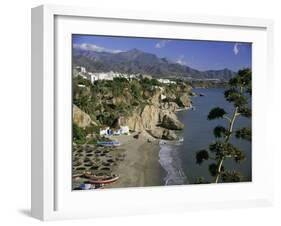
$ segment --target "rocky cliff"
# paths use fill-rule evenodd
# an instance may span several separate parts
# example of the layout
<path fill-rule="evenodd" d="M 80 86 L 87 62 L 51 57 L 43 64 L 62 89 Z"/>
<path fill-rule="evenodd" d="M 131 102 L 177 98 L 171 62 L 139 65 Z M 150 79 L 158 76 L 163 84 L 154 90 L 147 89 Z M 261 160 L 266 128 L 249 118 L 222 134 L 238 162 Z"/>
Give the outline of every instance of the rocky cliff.
<path fill-rule="evenodd" d="M 154 96 L 151 97 L 151 102 L 143 107 L 142 109 L 138 108 L 132 114 L 128 116 L 121 116 L 114 122 L 113 126 L 116 127 L 123 126 L 127 125 L 131 131 L 139 132 L 146 131 L 155 138 L 159 139 L 163 139 L 172 140 L 177 139 L 176 135 L 175 130 L 179 130 L 183 129 L 184 125 L 179 121 L 175 112 L 180 109 L 179 105 L 175 102 L 170 101 L 168 102 L 161 102 L 160 98 L 161 92 L 156 92 Z M 179 97 L 181 107 L 189 107 L 191 103 L 188 95 L 185 94 Z"/>
<path fill-rule="evenodd" d="M 74 123 L 79 127 L 84 128 L 88 127 L 92 125 L 96 125 L 96 123 L 92 121 L 89 115 L 84 112 L 79 108 L 75 105 L 73 105 L 73 123 Z"/>
<path fill-rule="evenodd" d="M 73 119 L 74 123 L 83 128 L 93 125 L 91 117 L 97 122 L 95 131 L 98 131 L 100 126 L 118 127 L 127 125 L 131 131 L 141 132 L 145 131 L 154 137 L 160 139 L 177 139 L 175 130 L 181 130 L 184 126 L 178 119 L 176 113 L 179 109 L 191 107 L 191 103 L 190 99 L 191 87 L 183 82 L 168 84 L 162 84 L 152 79 L 135 80 L 129 81 L 125 79 L 118 79 L 111 81 L 99 81 L 93 85 L 86 83 L 82 78 L 77 78 L 76 84 L 85 84 L 86 88 L 75 87 L 74 103 L 77 103 L 78 107 L 74 104 L 73 113 Z"/>

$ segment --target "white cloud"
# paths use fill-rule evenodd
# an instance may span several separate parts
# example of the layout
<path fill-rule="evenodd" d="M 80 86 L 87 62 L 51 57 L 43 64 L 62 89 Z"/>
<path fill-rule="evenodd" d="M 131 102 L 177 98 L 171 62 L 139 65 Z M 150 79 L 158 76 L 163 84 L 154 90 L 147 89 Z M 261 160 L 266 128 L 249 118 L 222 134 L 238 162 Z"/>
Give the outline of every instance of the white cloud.
<path fill-rule="evenodd" d="M 239 43 L 235 43 L 233 47 L 233 51 L 235 55 L 238 55 L 240 50 L 239 45 L 242 45 Z"/>
<path fill-rule="evenodd" d="M 121 50 L 107 49 L 107 48 L 100 46 L 99 46 L 92 44 L 84 43 L 80 43 L 82 44 L 73 44 L 73 48 L 84 50 L 90 51 L 103 52 L 115 53 L 124 52 Z"/>
<path fill-rule="evenodd" d="M 176 63 L 187 66 L 187 63 L 185 59 L 184 55 L 181 55 L 181 57 L 180 55 L 176 61 Z"/>
<path fill-rule="evenodd" d="M 164 48 L 165 47 L 167 43 L 171 42 L 171 40 L 162 40 L 158 42 L 157 42 L 155 46 L 155 48 Z"/>

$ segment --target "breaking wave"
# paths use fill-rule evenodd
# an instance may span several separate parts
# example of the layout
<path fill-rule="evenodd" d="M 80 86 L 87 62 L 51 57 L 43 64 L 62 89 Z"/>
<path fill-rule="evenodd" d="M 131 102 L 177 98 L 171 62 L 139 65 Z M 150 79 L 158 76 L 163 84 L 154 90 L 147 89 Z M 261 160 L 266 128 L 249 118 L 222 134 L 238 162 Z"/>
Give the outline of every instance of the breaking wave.
<path fill-rule="evenodd" d="M 159 161 L 162 167 L 163 167 L 167 174 L 164 179 L 165 185 L 179 185 L 186 184 L 188 183 L 187 178 L 182 169 L 182 165 L 181 160 L 179 157 L 177 147 L 178 143 L 167 142 L 161 140 L 159 144 L 160 144 Z"/>

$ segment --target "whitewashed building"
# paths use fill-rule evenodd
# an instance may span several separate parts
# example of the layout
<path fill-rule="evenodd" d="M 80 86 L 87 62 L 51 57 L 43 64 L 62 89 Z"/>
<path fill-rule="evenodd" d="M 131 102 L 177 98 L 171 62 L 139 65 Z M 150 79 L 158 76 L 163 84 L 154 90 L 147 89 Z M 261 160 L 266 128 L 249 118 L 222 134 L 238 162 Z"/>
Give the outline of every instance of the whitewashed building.
<path fill-rule="evenodd" d="M 83 73 L 87 73 L 87 72 L 86 68 L 81 66 L 77 66 L 76 69 L 77 71 Z"/>
<path fill-rule="evenodd" d="M 138 76 L 134 74 L 130 74 L 129 77 L 129 79 L 138 79 L 139 76 Z"/>
<path fill-rule="evenodd" d="M 109 134 L 110 128 L 109 127 L 105 127 L 107 128 L 100 129 L 100 134 L 101 136 L 105 136 Z"/>
<path fill-rule="evenodd" d="M 95 74 L 91 72 L 89 72 L 90 78 L 90 80 L 92 84 L 96 81 L 98 80 L 98 76 Z"/>
<path fill-rule="evenodd" d="M 168 79 L 157 79 L 158 82 L 165 84 L 176 84 L 176 82 L 174 81 L 172 81 Z"/>
<path fill-rule="evenodd" d="M 119 135 L 129 135 L 129 127 L 127 126 L 120 126 L 120 128 L 115 130 L 114 129 L 110 129 L 110 127 L 107 127 L 100 129 L 100 136 L 104 136 Z"/>

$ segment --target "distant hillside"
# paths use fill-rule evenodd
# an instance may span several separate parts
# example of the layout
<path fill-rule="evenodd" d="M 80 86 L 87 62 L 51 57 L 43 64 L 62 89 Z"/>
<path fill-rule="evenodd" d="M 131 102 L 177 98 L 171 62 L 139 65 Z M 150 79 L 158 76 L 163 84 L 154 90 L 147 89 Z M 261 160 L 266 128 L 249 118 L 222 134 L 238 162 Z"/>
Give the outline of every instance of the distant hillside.
<path fill-rule="evenodd" d="M 236 73 L 228 69 L 218 70 L 199 71 L 187 66 L 176 63 L 169 60 L 165 58 L 159 58 L 154 54 L 143 52 L 137 49 L 133 49 L 126 52 L 113 53 L 105 52 L 100 52 L 78 49 L 80 48 L 73 48 L 73 66 L 84 66 L 89 71 L 100 72 L 104 72 L 113 71 L 123 73 L 135 73 L 148 74 L 153 76 L 157 78 L 159 77 L 170 78 L 176 78 L 185 79 L 189 77 L 197 79 L 219 79 L 224 81 L 228 80 L 234 76 Z"/>

